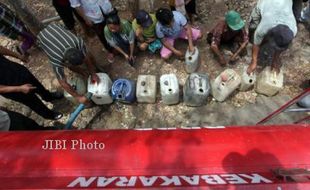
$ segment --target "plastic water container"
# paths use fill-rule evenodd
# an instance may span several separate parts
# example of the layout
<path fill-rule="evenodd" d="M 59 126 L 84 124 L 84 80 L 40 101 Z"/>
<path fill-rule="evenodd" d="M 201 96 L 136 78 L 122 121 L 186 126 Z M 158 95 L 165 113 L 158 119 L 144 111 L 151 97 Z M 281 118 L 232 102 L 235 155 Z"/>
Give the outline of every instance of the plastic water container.
<path fill-rule="evenodd" d="M 156 76 L 152 75 L 140 75 L 138 76 L 136 93 L 137 101 L 140 103 L 155 103 L 156 101 L 156 95 L 157 89 Z"/>
<path fill-rule="evenodd" d="M 125 103 L 133 103 L 136 99 L 135 92 L 136 94 L 136 89 L 135 82 L 131 80 L 125 79 L 119 79 L 115 81 L 112 86 L 112 98 L 115 100 Z"/>
<path fill-rule="evenodd" d="M 87 90 L 86 83 L 82 78 L 74 76 L 75 77 L 68 77 L 67 82 L 79 95 L 83 95 L 86 94 Z M 74 103 L 78 103 L 77 101 L 72 95 L 65 91 L 64 93 L 64 97 L 70 101 Z"/>
<path fill-rule="evenodd" d="M 167 105 L 171 105 L 179 103 L 179 83 L 177 78 L 175 74 L 164 74 L 166 75 L 162 75 L 160 79 L 160 88 L 161 92 L 162 102 Z"/>
<path fill-rule="evenodd" d="M 215 99 L 220 102 L 222 102 L 226 100 L 229 95 L 230 95 L 238 88 L 241 83 L 241 78 L 235 71 L 231 69 L 227 69 L 218 76 L 212 84 L 212 94 Z"/>
<path fill-rule="evenodd" d="M 100 82 L 98 83 L 94 83 L 91 81 L 91 77 L 89 77 L 88 82 L 88 92 L 92 93 L 92 98 L 91 98 L 94 103 L 98 105 L 110 104 L 114 101 L 113 100 L 110 94 L 111 89 L 112 85 L 112 82 L 108 75 L 104 73 L 97 73 L 98 77 L 100 78 Z"/>
<path fill-rule="evenodd" d="M 199 51 L 197 47 L 196 48 L 195 46 L 194 51 L 192 54 L 189 50 L 186 51 L 185 58 L 185 69 L 187 73 L 192 73 L 196 71 L 199 65 Z"/>
<path fill-rule="evenodd" d="M 269 96 L 272 96 L 276 94 L 283 88 L 284 76 L 282 69 L 278 75 L 275 71 L 271 71 L 271 67 L 266 67 L 261 73 L 258 77 L 256 88 L 256 92 L 262 94 Z"/>
<path fill-rule="evenodd" d="M 204 74 L 192 73 L 187 79 L 185 85 L 183 89 L 184 97 L 184 101 L 187 106 L 201 106 L 205 104 L 210 93 L 210 86 L 209 79 L 208 75 Z"/>
<path fill-rule="evenodd" d="M 241 84 L 239 90 L 242 91 L 246 91 L 250 89 L 252 87 L 253 87 L 256 81 L 256 76 L 255 72 L 252 72 L 249 76 L 247 73 L 247 67 L 245 67 L 242 74 L 241 79 Z"/>

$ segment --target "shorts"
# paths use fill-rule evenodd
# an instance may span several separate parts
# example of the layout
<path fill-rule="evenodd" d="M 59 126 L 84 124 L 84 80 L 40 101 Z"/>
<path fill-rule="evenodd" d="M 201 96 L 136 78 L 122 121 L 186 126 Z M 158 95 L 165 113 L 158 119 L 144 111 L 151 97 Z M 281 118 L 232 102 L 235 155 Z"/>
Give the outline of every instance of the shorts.
<path fill-rule="evenodd" d="M 175 40 L 180 38 L 181 39 L 185 39 L 187 40 L 188 38 L 186 34 L 186 30 L 184 28 L 180 35 L 176 38 L 165 38 L 167 42 L 173 46 L 174 46 L 174 44 Z M 164 46 L 162 47 L 164 48 L 162 48 L 160 53 L 162 58 L 167 58 L 171 56 L 172 55 L 172 51 Z M 193 41 L 197 41 L 198 39 L 201 35 L 201 31 L 198 29 L 192 28 L 192 35 Z"/>

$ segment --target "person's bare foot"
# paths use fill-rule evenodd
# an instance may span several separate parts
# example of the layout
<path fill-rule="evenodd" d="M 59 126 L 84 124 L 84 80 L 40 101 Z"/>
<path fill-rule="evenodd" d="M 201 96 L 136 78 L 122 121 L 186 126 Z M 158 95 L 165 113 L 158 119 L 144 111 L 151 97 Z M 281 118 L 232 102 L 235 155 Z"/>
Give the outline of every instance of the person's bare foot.
<path fill-rule="evenodd" d="M 108 53 L 107 55 L 107 59 L 109 63 L 113 63 L 115 61 L 114 56 L 114 54 L 112 53 Z"/>

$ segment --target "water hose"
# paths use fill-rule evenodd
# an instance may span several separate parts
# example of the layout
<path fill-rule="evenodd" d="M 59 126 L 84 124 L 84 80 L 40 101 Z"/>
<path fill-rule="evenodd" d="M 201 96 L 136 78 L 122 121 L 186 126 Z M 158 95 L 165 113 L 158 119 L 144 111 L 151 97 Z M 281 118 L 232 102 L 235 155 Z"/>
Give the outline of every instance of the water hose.
<path fill-rule="evenodd" d="M 67 124 L 66 124 L 64 129 L 67 130 L 73 129 L 72 128 L 72 126 L 74 122 L 80 113 L 80 112 L 84 110 L 85 106 L 84 104 L 80 104 L 70 116 L 69 120 L 68 120 Z M 86 98 L 90 99 L 92 97 L 92 93 L 87 93 L 86 96 Z"/>

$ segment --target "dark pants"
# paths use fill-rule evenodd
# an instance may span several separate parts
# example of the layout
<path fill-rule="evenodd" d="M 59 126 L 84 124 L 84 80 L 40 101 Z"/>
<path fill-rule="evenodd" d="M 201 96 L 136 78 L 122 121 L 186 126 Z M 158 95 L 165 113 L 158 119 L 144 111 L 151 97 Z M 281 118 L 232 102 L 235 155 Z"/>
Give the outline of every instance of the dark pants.
<path fill-rule="evenodd" d="M 75 21 L 74 16 L 81 22 L 84 22 L 82 17 L 78 14 L 77 13 L 70 5 L 70 4 L 69 0 L 68 1 L 66 5 L 59 3 L 58 0 L 53 0 L 53 5 L 57 12 L 60 17 L 64 23 L 68 30 L 73 30 L 75 25 Z"/>
<path fill-rule="evenodd" d="M 191 0 L 190 2 L 185 5 L 185 7 L 186 13 L 190 15 L 197 14 L 196 9 L 196 0 Z M 172 11 L 176 11 L 176 7 L 174 6 L 170 6 L 170 8 Z"/>
<path fill-rule="evenodd" d="M 2 85 L 15 86 L 25 84 L 31 84 L 36 87 L 36 89 L 27 94 L 22 93 L 20 92 L 10 93 L 0 94 L 6 98 L 19 102 L 27 106 L 35 112 L 41 116 L 47 119 L 54 119 L 54 112 L 47 107 L 37 96 L 36 94 L 39 94 L 43 100 L 48 101 L 52 101 L 53 97 L 51 93 L 47 90 L 45 88 L 30 72 L 27 68 L 23 66 L 16 63 L 10 63 L 12 64 L 16 64 L 17 70 L 16 68 L 17 73 L 16 74 L 20 79 L 20 81 L 16 82 L 16 80 L 14 84 L 4 84 Z"/>
<path fill-rule="evenodd" d="M 308 2 L 305 0 L 293 0 L 293 12 L 296 20 L 299 21 L 301 20 L 301 12 L 303 8 L 303 2 Z"/>
<path fill-rule="evenodd" d="M 104 21 L 100 23 L 98 23 L 93 25 L 93 28 L 98 37 L 105 48 L 105 49 L 111 53 L 113 52 L 113 48 L 109 45 L 104 35 L 104 29 L 106 25 L 106 22 Z"/>
<path fill-rule="evenodd" d="M 39 125 L 33 120 L 19 113 L 11 111 L 5 111 L 8 113 L 10 120 L 10 126 L 9 130 L 11 131 L 24 130 L 55 130 L 58 128 L 54 127 L 44 127 Z"/>

